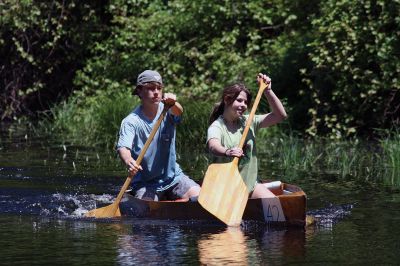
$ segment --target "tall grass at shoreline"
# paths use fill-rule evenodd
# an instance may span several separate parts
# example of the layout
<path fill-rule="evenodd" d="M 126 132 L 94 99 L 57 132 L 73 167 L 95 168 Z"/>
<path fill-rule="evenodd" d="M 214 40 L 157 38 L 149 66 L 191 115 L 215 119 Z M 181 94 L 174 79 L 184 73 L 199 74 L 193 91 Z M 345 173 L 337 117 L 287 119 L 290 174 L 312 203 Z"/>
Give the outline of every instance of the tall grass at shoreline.
<path fill-rule="evenodd" d="M 369 142 L 357 139 L 333 141 L 321 138 L 305 139 L 292 133 L 288 134 L 284 127 L 288 126 L 284 124 L 263 130 L 257 138 L 257 147 L 259 154 L 261 171 L 265 168 L 271 168 L 280 173 L 284 172 L 287 177 L 296 177 L 296 171 L 310 172 L 331 175 L 337 178 L 359 178 L 375 180 L 381 178 L 383 182 L 389 185 L 400 185 L 400 138 L 399 134 L 388 135 L 377 142 Z M 138 98 L 123 92 L 109 94 L 101 95 L 92 99 L 85 103 L 71 100 L 53 108 L 43 118 L 35 128 L 37 135 L 46 134 L 62 142 L 80 145 L 104 147 L 112 153 L 121 121 L 139 102 Z M 178 160 L 184 165 L 188 165 L 189 170 L 197 171 L 199 169 L 207 170 L 208 160 L 205 143 L 208 118 L 214 102 L 196 102 L 186 99 L 179 99 L 185 110 L 182 122 L 177 129 L 177 144 Z"/>
<path fill-rule="evenodd" d="M 37 135 L 47 134 L 59 139 L 62 142 L 88 146 L 103 146 L 110 149 L 114 146 L 122 119 L 138 104 L 139 100 L 125 91 L 117 91 L 112 93 L 105 93 L 87 98 L 85 102 L 79 101 L 79 97 L 75 98 L 73 96 L 68 102 L 64 102 L 52 108 L 48 112 L 43 114 L 42 118 L 34 128 Z"/>
<path fill-rule="evenodd" d="M 394 135 L 390 139 L 388 138 L 382 139 L 380 143 L 383 151 L 381 156 L 382 163 L 386 173 L 387 178 L 386 181 L 390 181 L 390 183 L 400 183 L 400 131 L 396 130 Z"/>
<path fill-rule="evenodd" d="M 385 158 L 380 156 L 381 152 L 376 144 L 354 140 L 337 141 L 333 142 L 320 139 L 308 140 L 304 140 L 297 137 L 289 136 L 274 139 L 268 144 L 270 148 L 265 149 L 266 156 L 275 159 L 264 162 L 282 170 L 296 170 L 320 173 L 331 174 L 340 178 L 367 176 L 378 175 L 381 170 L 380 163 Z"/>

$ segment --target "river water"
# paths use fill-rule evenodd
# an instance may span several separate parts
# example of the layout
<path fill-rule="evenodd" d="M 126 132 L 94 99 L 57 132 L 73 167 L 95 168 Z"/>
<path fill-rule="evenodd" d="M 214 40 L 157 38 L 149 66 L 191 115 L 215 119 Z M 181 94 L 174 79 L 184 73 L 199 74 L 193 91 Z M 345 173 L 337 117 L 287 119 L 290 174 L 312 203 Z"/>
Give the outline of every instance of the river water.
<path fill-rule="evenodd" d="M 398 265 L 400 248 L 400 188 L 380 181 L 382 177 L 374 179 L 359 176 L 348 178 L 340 178 L 331 173 L 296 172 L 289 177 L 277 170 L 272 171 L 261 165 L 261 173 L 265 176 L 300 186 L 308 195 L 308 215 L 316 217 L 316 224 L 303 228 L 276 228 L 266 225 L 244 224 L 239 228 L 226 228 L 219 225 L 185 221 L 152 220 L 128 218 L 97 220 L 81 217 L 85 212 L 96 207 L 95 203 L 111 204 L 126 178 L 126 171 L 112 152 L 99 149 L 58 144 L 45 139 L 33 139 L 2 136 L 0 147 L 0 265 L 42 265 L 47 264 L 80 265 L 84 264 L 107 265 L 208 265 L 285 265 L 289 264 L 304 265 Z M 187 173 L 197 179 L 202 177 L 206 168 L 200 152 L 190 150 L 180 156 L 181 166 Z"/>

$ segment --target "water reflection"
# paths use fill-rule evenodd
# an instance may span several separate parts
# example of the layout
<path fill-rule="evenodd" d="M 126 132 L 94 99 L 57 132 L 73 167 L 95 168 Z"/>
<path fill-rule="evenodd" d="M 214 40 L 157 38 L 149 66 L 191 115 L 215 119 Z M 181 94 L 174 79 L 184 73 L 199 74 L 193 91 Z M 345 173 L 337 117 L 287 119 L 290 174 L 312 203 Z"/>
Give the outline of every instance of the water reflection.
<path fill-rule="evenodd" d="M 123 230 L 118 232 L 118 237 L 116 241 L 117 251 L 117 263 L 123 265 L 150 265 L 162 263 L 168 265 L 184 264 L 205 265 L 254 265 L 277 264 L 291 260 L 295 261 L 305 255 L 306 231 L 298 228 L 287 228 L 273 229 L 266 226 L 253 227 L 249 230 L 245 228 L 232 228 L 218 227 L 205 224 L 191 224 L 187 221 L 180 224 L 170 221 L 135 220 L 130 230 Z"/>
<path fill-rule="evenodd" d="M 247 238 L 244 234 L 241 228 L 227 228 L 226 230 L 220 233 L 208 235 L 198 241 L 199 259 L 202 264 L 207 265 L 225 264 L 242 265 L 248 265 L 248 254 L 249 252 L 246 245 Z"/>
<path fill-rule="evenodd" d="M 0 246 L 2 247 L 0 251 L 1 265 L 74 265 L 82 265 L 83 261 L 91 265 L 112 265 L 115 257 L 115 248 L 116 234 L 117 230 L 108 224 L 102 223 L 93 223 L 76 220 L 64 220 L 60 219 L 10 215 L 8 216 L 0 215 L 0 236 Z"/>
<path fill-rule="evenodd" d="M 306 231 L 302 229 L 296 229 L 291 229 L 281 230 L 277 230 L 269 231 L 264 233 L 262 238 L 260 248 L 263 252 L 263 260 L 267 261 L 271 261 L 281 259 L 287 260 L 299 257 L 303 257 L 305 253 L 306 235 L 305 233 Z"/>
<path fill-rule="evenodd" d="M 141 220 L 139 224 L 133 224 L 131 233 L 125 234 L 119 234 L 117 241 L 117 262 L 121 265 L 155 265 L 164 264 L 168 265 L 185 264 L 191 262 L 196 263 L 192 255 L 193 249 L 191 245 L 190 235 L 185 231 L 186 229 L 173 225 L 157 224 L 157 221 L 149 221 Z"/>

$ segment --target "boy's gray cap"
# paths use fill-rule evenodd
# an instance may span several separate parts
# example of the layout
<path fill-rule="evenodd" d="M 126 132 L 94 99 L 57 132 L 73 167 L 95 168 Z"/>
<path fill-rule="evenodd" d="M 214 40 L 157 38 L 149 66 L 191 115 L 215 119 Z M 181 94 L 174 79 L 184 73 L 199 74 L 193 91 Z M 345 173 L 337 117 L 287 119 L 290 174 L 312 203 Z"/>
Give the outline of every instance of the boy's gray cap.
<path fill-rule="evenodd" d="M 137 79 L 137 86 L 144 85 L 145 83 L 152 82 L 157 82 L 161 84 L 163 84 L 161 75 L 156 71 L 152 70 L 145 70 L 144 72 L 140 73 Z"/>

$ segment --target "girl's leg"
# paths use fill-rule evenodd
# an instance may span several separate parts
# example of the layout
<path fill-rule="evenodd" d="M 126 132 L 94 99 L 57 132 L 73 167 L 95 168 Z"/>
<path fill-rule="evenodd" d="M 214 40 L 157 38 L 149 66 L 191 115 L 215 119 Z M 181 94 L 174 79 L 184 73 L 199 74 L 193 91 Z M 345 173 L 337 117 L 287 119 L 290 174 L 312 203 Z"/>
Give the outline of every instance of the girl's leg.
<path fill-rule="evenodd" d="M 267 188 L 264 185 L 260 184 L 256 184 L 255 188 L 252 193 L 251 191 L 250 198 L 256 199 L 257 198 L 272 198 L 276 196 Z"/>
<path fill-rule="evenodd" d="M 194 186 L 190 187 L 190 189 L 186 192 L 182 198 L 187 198 L 198 197 L 200 192 L 200 186 L 196 185 L 198 186 Z"/>

